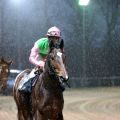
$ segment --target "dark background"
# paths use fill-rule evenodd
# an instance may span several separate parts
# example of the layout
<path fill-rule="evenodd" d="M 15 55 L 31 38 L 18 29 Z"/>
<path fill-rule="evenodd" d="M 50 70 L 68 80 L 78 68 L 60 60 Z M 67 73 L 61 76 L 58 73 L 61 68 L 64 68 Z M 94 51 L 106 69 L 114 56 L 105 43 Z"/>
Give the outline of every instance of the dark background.
<path fill-rule="evenodd" d="M 0 0 L 0 57 L 4 57 L 7 59 L 13 59 L 13 64 L 11 65 L 11 69 L 18 69 L 22 70 L 28 68 L 33 68 L 33 66 L 29 63 L 28 59 L 30 52 L 31 48 L 32 48 L 35 41 L 42 37 L 44 37 L 48 29 L 53 26 L 57 26 L 61 30 L 62 34 L 62 38 L 64 39 L 65 43 L 65 51 L 67 58 L 67 65 L 68 71 L 70 78 L 69 82 L 73 87 L 86 86 L 113 86 L 120 85 L 120 0 L 91 0 L 88 6 L 84 7 L 79 5 L 77 0 Z"/>

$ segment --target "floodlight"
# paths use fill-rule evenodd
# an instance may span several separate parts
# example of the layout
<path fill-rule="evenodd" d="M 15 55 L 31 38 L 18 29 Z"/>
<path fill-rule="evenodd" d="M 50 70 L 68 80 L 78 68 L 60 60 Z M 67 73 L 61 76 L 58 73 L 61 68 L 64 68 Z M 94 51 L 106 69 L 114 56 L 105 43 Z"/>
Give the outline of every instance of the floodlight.
<path fill-rule="evenodd" d="M 83 6 L 87 6 L 88 5 L 90 0 L 79 0 L 79 5 Z"/>

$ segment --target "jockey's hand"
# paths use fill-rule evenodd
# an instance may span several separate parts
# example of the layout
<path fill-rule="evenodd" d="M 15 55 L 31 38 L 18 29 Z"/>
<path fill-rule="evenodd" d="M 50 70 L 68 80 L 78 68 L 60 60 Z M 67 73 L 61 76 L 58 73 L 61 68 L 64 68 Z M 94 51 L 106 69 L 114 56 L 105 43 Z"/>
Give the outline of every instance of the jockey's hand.
<path fill-rule="evenodd" d="M 43 61 L 39 61 L 37 66 L 41 68 L 42 70 L 44 68 L 45 62 Z"/>

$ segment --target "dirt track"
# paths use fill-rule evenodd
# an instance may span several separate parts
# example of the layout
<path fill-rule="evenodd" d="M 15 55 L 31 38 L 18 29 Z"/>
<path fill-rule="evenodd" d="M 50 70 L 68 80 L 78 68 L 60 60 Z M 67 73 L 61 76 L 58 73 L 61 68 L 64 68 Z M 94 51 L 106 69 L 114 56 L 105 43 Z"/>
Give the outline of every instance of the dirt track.
<path fill-rule="evenodd" d="M 64 92 L 64 96 L 65 102 L 64 109 L 63 114 L 64 112 L 64 119 L 67 120 L 120 120 L 120 88 L 91 88 L 87 89 L 71 90 L 66 90 L 66 92 Z M 0 96 L 0 120 L 17 120 L 17 114 L 16 107 L 12 97 L 10 96 L 4 97 L 6 96 Z"/>

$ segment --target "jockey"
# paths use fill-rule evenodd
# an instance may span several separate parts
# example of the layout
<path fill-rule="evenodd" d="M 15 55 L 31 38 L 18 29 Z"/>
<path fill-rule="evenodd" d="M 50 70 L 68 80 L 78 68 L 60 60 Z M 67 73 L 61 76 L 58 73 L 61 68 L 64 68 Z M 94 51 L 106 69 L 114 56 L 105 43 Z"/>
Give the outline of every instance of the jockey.
<path fill-rule="evenodd" d="M 61 33 L 59 29 L 59 27 L 58 29 L 55 25 L 54 27 L 49 28 L 47 34 L 46 33 L 47 37 L 43 38 L 40 39 L 35 42 L 33 48 L 32 47 L 31 52 L 29 58 L 30 63 L 31 63 L 37 67 L 35 68 L 39 68 L 42 72 L 43 71 L 47 55 L 49 51 L 49 43 L 51 40 L 55 43 L 58 43 L 60 39 L 61 35 Z M 25 79 L 25 82 L 21 84 L 18 88 L 19 91 L 24 91 L 22 92 L 29 91 L 30 93 L 30 90 L 26 90 L 28 89 L 25 87 L 30 85 L 29 81 L 31 78 L 35 77 L 35 73 L 36 69 L 33 69 L 29 75 L 29 79 L 28 77 L 26 81 Z M 61 87 L 63 91 L 65 89 L 62 85 Z M 27 82 L 29 85 L 26 85 Z"/>
<path fill-rule="evenodd" d="M 53 26 L 55 27 L 50 27 L 52 28 L 48 29 L 47 36 L 46 38 L 42 38 L 36 41 L 32 49 L 31 50 L 30 56 L 29 59 L 30 63 L 31 63 L 36 66 L 43 70 L 47 54 L 48 54 L 49 48 L 49 41 L 52 40 L 57 43 L 59 40 L 61 36 L 61 32 L 60 31 L 57 27 Z"/>

